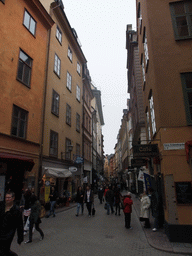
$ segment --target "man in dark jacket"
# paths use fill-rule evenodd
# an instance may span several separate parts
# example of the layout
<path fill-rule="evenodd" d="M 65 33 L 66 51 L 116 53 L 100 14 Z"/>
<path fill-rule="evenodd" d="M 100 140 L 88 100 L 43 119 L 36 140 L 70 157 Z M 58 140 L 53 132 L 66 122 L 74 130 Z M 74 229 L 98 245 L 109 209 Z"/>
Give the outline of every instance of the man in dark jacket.
<path fill-rule="evenodd" d="M 17 241 L 19 245 L 22 243 L 23 239 L 23 222 L 22 215 L 19 209 L 14 203 L 15 196 L 14 192 L 10 191 L 8 191 L 5 196 L 5 202 L 0 202 L 0 256 L 17 255 L 17 254 L 10 251 L 10 247 L 16 231 L 17 229 L 17 237 L 18 235 Z"/>
<path fill-rule="evenodd" d="M 58 195 L 57 190 L 56 192 L 54 185 L 52 188 L 51 186 L 50 196 L 49 194 L 50 202 L 50 211 L 48 215 L 46 217 L 48 218 L 53 212 L 53 217 L 57 216 L 55 214 L 55 208 L 56 200 L 58 199 Z"/>
<path fill-rule="evenodd" d="M 88 212 L 89 217 L 91 217 L 91 213 L 92 205 L 94 202 L 94 196 L 93 192 L 90 188 L 90 186 L 87 186 L 86 191 L 84 195 L 84 201 L 86 204 Z"/>
<path fill-rule="evenodd" d="M 109 215 L 110 211 L 111 208 L 111 212 L 113 215 L 114 211 L 113 207 L 114 201 L 114 193 L 112 189 L 111 188 L 110 186 L 109 189 L 106 193 L 105 195 L 105 199 L 107 204 L 107 215 Z"/>

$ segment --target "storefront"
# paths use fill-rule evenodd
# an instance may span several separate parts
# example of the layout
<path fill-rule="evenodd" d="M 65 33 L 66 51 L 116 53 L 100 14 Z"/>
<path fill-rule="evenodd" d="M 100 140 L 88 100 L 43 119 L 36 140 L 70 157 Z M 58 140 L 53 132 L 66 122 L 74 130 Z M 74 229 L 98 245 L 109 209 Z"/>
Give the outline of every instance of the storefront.
<path fill-rule="evenodd" d="M 28 157 L 9 153 L 2 153 L 1 151 L 0 156 L 0 201 L 3 201 L 4 199 L 5 192 L 9 190 L 10 190 L 16 193 L 15 194 L 16 202 L 18 203 L 21 197 L 22 192 L 22 188 L 32 186 L 30 187 L 35 187 L 35 178 L 30 180 L 30 175 L 26 175 L 27 173 L 31 171 L 35 163 L 33 159 Z"/>

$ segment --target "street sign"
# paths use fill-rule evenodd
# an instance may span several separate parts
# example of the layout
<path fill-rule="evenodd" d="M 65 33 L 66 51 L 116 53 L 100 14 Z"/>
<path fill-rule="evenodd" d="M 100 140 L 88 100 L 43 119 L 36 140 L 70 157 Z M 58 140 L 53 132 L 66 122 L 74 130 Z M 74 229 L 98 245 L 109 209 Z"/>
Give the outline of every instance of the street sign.
<path fill-rule="evenodd" d="M 157 156 L 158 154 L 158 144 L 142 144 L 138 145 L 133 145 L 133 156 L 136 157 L 150 157 Z"/>

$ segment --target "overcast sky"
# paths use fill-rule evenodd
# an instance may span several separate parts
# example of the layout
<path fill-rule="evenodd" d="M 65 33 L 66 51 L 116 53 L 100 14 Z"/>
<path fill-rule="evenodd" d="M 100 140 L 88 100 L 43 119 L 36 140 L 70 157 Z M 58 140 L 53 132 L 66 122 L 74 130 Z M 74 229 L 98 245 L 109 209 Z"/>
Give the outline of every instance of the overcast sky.
<path fill-rule="evenodd" d="M 101 91 L 101 97 L 103 108 L 103 112 L 105 125 L 102 128 L 104 139 L 104 150 L 105 154 L 109 154 L 114 153 L 114 147 L 117 141 L 117 136 L 120 128 L 123 109 L 127 108 L 126 104 L 128 96 L 127 91 L 127 73 L 126 69 L 127 53 L 125 48 L 126 42 L 126 28 L 127 24 L 132 24 L 134 29 L 136 29 L 136 13 L 135 0 L 99 0 L 95 1 L 91 0 L 63 0 L 64 6 L 64 10 L 70 23 L 71 27 L 75 29 L 82 45 L 82 49 L 87 61 L 88 68 L 93 82 L 97 89 Z"/>

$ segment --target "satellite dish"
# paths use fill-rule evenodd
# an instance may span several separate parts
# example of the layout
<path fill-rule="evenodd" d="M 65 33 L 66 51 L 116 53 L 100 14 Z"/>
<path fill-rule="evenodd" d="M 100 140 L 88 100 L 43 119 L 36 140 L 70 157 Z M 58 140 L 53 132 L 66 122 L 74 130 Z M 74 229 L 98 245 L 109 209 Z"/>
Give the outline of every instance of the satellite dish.
<path fill-rule="evenodd" d="M 69 171 L 72 172 L 72 173 L 77 171 L 77 168 L 75 167 L 69 167 Z"/>

